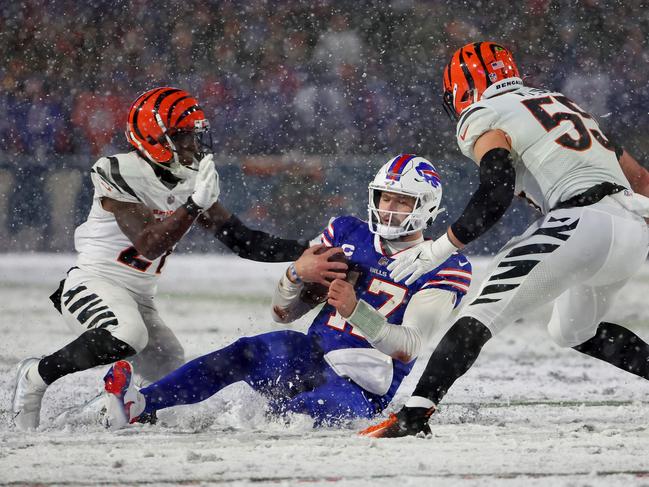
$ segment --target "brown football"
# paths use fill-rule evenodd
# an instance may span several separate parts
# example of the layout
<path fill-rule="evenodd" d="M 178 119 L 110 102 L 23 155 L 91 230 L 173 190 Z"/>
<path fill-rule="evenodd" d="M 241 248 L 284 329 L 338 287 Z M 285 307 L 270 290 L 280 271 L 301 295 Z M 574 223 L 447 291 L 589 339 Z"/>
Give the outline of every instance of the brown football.
<path fill-rule="evenodd" d="M 328 288 L 322 284 L 318 283 L 305 283 L 304 287 L 300 295 L 300 300 L 312 306 L 320 304 L 326 301 L 328 292 Z M 339 252 L 329 257 L 328 261 L 333 262 L 347 262 L 347 258 L 343 252 Z M 316 254 L 321 254 L 330 249 L 324 247 L 316 251 Z M 348 276 L 349 278 L 349 271 Z"/>

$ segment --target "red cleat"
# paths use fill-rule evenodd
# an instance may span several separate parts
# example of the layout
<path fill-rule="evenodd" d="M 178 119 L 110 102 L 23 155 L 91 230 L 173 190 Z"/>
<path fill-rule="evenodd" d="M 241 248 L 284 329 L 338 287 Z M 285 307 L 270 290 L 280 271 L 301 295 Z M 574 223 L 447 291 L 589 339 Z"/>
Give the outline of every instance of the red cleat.
<path fill-rule="evenodd" d="M 112 429 L 117 429 L 122 428 L 130 423 L 139 422 L 139 415 L 143 412 L 145 405 L 145 400 L 143 396 L 132 382 L 133 369 L 131 364 L 123 360 L 115 362 L 104 377 L 105 390 L 107 394 L 106 399 L 106 413 L 104 417 L 104 422 L 106 427 Z"/>
<path fill-rule="evenodd" d="M 365 436 L 377 438 L 395 438 L 409 436 L 429 435 L 431 432 L 428 422 L 430 417 L 436 408 L 412 408 L 404 407 L 396 414 L 392 413 L 387 420 L 375 425 L 369 427 L 359 433 L 361 436 Z"/>

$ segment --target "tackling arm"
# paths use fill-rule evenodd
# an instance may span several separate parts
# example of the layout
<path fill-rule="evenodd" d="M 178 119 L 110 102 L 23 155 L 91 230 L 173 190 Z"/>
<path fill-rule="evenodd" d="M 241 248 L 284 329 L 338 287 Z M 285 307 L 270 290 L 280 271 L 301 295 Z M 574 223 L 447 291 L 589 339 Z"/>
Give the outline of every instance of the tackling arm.
<path fill-rule="evenodd" d="M 492 130 L 483 134 L 476 142 L 474 146 L 475 160 L 480 161 L 480 183 L 460 217 L 451 226 L 448 231 L 449 239 L 457 248 L 461 248 L 483 234 L 490 228 L 502 217 L 514 198 L 515 174 L 510 154 L 511 146 L 507 135 L 500 130 Z"/>
<path fill-rule="evenodd" d="M 511 146 L 507 134 L 497 129 L 483 133 L 473 145 L 475 160 L 480 162 L 480 183 L 460 217 L 452 224 L 444 235 L 434 241 L 424 242 L 401 253 L 388 266 L 392 279 L 398 282 L 404 279 L 406 284 L 411 284 L 427 271 L 434 269 L 455 252 L 482 235 L 496 223 L 504 214 L 514 197 L 516 176 L 510 152 Z"/>
<path fill-rule="evenodd" d="M 225 245 L 236 254 L 242 258 L 264 262 L 287 262 L 297 260 L 304 250 L 309 247 L 308 241 L 284 239 L 259 230 L 253 230 L 246 226 L 240 219 L 218 202 L 213 205 L 201 216 L 199 223 L 208 230 L 214 231 L 214 235 Z"/>
<path fill-rule="evenodd" d="M 150 260 L 154 260 L 170 249 L 178 242 L 191 226 L 200 210 L 190 202 L 183 205 L 163 221 L 156 221 L 152 210 L 143 204 L 123 202 L 104 197 L 101 200 L 102 207 L 107 211 L 113 213 L 118 225 L 122 231 L 131 241 L 139 254 Z"/>

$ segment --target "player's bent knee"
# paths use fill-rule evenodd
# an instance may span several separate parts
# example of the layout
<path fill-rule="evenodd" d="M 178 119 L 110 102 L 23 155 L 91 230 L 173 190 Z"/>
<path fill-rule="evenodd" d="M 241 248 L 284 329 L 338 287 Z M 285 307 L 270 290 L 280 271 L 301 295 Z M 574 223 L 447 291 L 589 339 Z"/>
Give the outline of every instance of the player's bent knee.
<path fill-rule="evenodd" d="M 245 357 L 252 359 L 259 357 L 267 353 L 268 349 L 267 345 L 260 340 L 257 336 L 254 337 L 243 337 L 239 339 L 233 344 L 238 347 Z"/>
<path fill-rule="evenodd" d="M 185 362 L 185 356 L 184 349 L 180 343 L 176 340 L 174 344 L 165 350 L 166 354 L 169 358 L 169 363 L 175 364 L 174 368 L 177 368 Z"/>
<path fill-rule="evenodd" d="M 567 323 L 553 317 L 548 324 L 547 328 L 550 336 L 557 345 L 562 348 L 572 348 L 583 343 L 595 335 L 597 328 L 597 324 L 592 325 L 585 323 Z"/>
<path fill-rule="evenodd" d="M 154 347 L 157 355 L 158 355 L 170 363 L 175 362 L 184 363 L 184 349 L 182 345 L 175 335 L 171 333 L 166 334 L 163 340 L 159 340 L 154 343 L 149 343 L 149 348 Z"/>
<path fill-rule="evenodd" d="M 550 330 L 550 336 L 556 345 L 557 345 L 562 348 L 570 348 L 576 345 L 578 344 L 576 343 L 571 343 L 573 342 L 568 340 L 560 334 L 554 333 Z"/>
<path fill-rule="evenodd" d="M 121 323 L 112 333 L 112 335 L 126 343 L 134 349 L 138 353 L 139 353 L 146 348 L 149 338 L 148 331 L 143 323 L 134 323 L 123 327 Z"/>
<path fill-rule="evenodd" d="M 176 357 L 184 358 L 185 353 L 184 348 L 180 342 L 174 334 L 168 342 L 169 354 Z"/>
<path fill-rule="evenodd" d="M 184 349 L 176 339 L 174 343 L 168 343 L 159 351 L 159 363 L 160 369 L 167 373 L 171 372 L 184 364 L 185 360 Z"/>

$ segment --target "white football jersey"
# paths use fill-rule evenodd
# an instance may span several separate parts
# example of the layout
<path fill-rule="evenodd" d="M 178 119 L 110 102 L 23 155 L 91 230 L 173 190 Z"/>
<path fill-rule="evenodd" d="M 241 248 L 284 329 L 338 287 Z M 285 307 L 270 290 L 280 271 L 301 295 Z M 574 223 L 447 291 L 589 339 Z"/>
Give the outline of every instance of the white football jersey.
<path fill-rule="evenodd" d="M 513 91 L 481 100 L 464 110 L 458 121 L 456 134 L 459 147 L 463 154 L 474 160 L 473 147 L 477 139 L 484 133 L 493 129 L 500 129 L 510 137 L 516 178 L 516 193 L 528 199 L 545 214 L 559 203 L 585 191 L 596 184 L 610 182 L 631 188 L 621 169 L 612 146 L 602 133 L 595 119 L 561 93 L 526 87 L 521 87 Z"/>
<path fill-rule="evenodd" d="M 170 189 L 157 178 L 151 165 L 134 152 L 101 158 L 91 168 L 91 177 L 94 187 L 93 203 L 87 220 L 75 230 L 75 247 L 78 253 L 77 267 L 116 282 L 135 293 L 151 296 L 155 294 L 158 277 L 165 262 L 166 254 L 154 260 L 149 260 L 138 254 L 130 239 L 121 231 L 113 214 L 103 209 L 100 199 L 104 197 L 130 203 L 140 203 L 152 209 L 157 220 L 162 220 L 171 214 L 184 203 L 193 192 L 195 177 L 188 178 Z"/>

